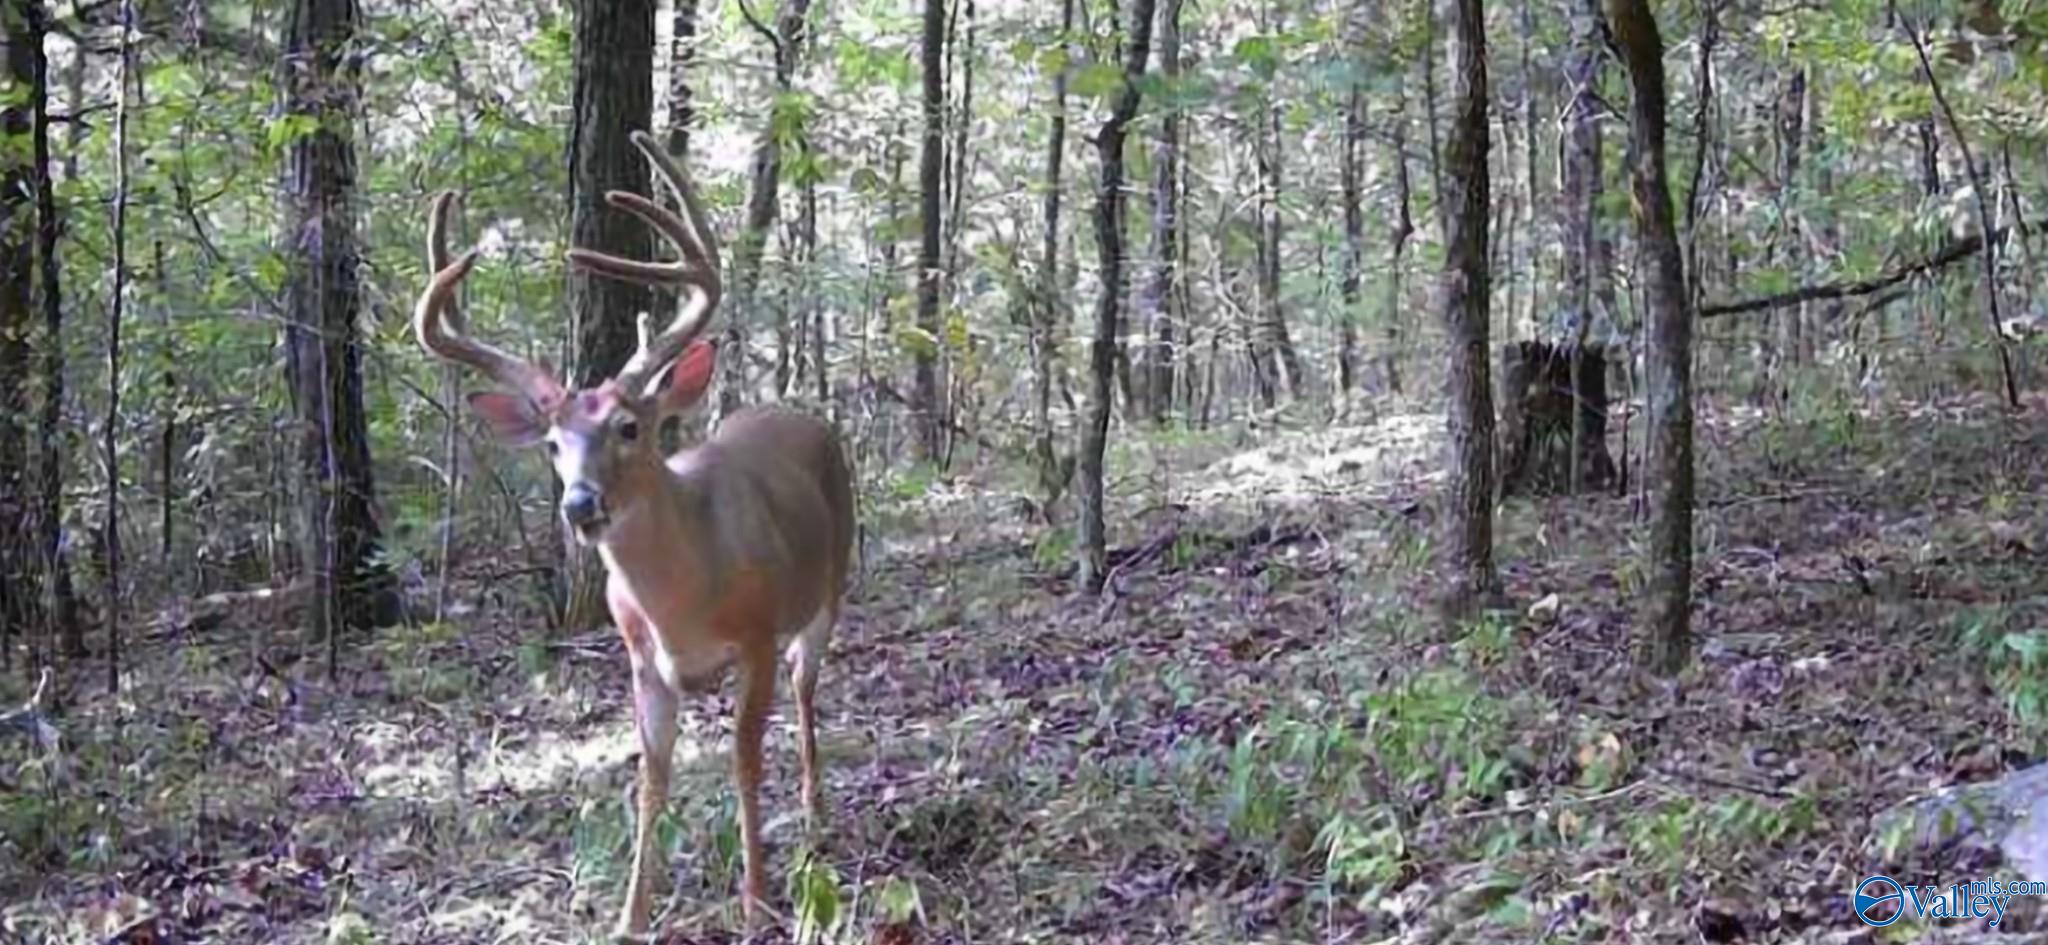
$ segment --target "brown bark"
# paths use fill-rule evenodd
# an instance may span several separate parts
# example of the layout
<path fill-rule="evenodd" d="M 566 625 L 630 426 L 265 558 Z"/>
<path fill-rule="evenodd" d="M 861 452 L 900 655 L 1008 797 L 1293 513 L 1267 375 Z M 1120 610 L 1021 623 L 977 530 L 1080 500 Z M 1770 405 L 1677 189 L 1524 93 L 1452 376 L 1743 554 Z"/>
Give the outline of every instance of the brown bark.
<path fill-rule="evenodd" d="M 1558 216 L 1565 286 L 1574 322 L 1582 324 L 1590 319 L 1596 296 L 1594 286 L 1601 264 L 1595 220 L 1602 189 L 1600 107 L 1596 88 L 1602 56 L 1597 0 L 1586 0 L 1573 6 L 1571 20 L 1573 45 L 1564 68 L 1569 99 L 1566 107 L 1564 140 L 1559 157 L 1561 186 Z"/>
<path fill-rule="evenodd" d="M 1347 92 L 1341 156 L 1340 183 L 1345 242 L 1341 265 L 1340 292 L 1343 304 L 1340 314 L 1339 379 L 1339 399 L 1349 398 L 1358 382 L 1357 320 L 1360 314 L 1365 245 L 1362 199 L 1363 179 L 1363 148 L 1365 136 L 1366 106 L 1362 88 L 1356 82 Z"/>
<path fill-rule="evenodd" d="M 612 189 L 647 195 L 650 190 L 645 164 L 628 137 L 633 131 L 651 129 L 655 0 L 622 0 L 615 2 L 581 4 L 577 9 L 573 38 L 574 76 L 572 127 L 568 153 L 571 244 L 628 258 L 649 258 L 653 252 L 652 236 L 644 223 L 603 203 L 603 194 Z M 654 294 L 638 283 L 602 278 L 570 266 L 568 284 L 573 343 L 570 353 L 570 381 L 578 387 L 593 386 L 621 368 L 636 346 L 635 324 L 639 313 L 654 308 Z M 578 633 L 600 625 L 608 618 L 603 602 L 604 575 L 596 554 L 576 543 L 564 526 L 560 537 L 568 583 L 562 612 L 563 629 Z"/>
<path fill-rule="evenodd" d="M 1692 322 L 1666 167 L 1666 101 L 1662 41 L 1653 15 L 1644 0 L 1607 0 L 1613 38 L 1631 80 L 1629 161 L 1635 221 L 1648 265 L 1644 276 L 1649 335 L 1647 396 L 1652 420 L 1649 461 L 1645 471 L 1653 518 L 1648 556 L 1649 590 L 1641 621 L 1637 659 L 1655 672 L 1674 675 L 1689 659 L 1694 487 L 1691 356 Z"/>
<path fill-rule="evenodd" d="M 359 87 L 360 58 L 354 55 L 359 12 L 354 0 L 295 0 L 290 11 L 283 67 L 284 111 L 313 119 L 312 131 L 292 142 L 287 159 L 284 206 L 287 266 L 288 364 L 300 426 L 299 459 L 303 480 L 304 564 L 315 580 L 314 628 L 332 643 L 349 630 L 387 624 L 397 617 L 392 578 L 377 562 L 380 533 L 375 517 L 375 488 L 362 386 L 362 343 L 355 318 L 362 304 L 358 249 L 355 243 L 357 170 L 353 134 Z"/>
<path fill-rule="evenodd" d="M 943 453 L 943 434 L 936 352 L 941 338 L 942 171 L 944 164 L 944 55 L 945 37 L 944 0 L 924 0 L 922 62 L 923 124 L 920 158 L 920 228 L 921 238 L 917 287 L 917 325 L 924 337 L 914 350 L 914 398 L 919 434 L 918 441 L 921 458 L 936 464 Z"/>
<path fill-rule="evenodd" d="M 1389 236 L 1390 255 L 1387 302 L 1383 318 L 1384 346 L 1381 359 L 1384 381 L 1388 392 L 1398 396 L 1402 391 L 1399 357 L 1402 343 L 1401 320 L 1404 304 L 1403 290 L 1405 254 L 1408 242 L 1415 232 L 1412 210 L 1413 199 L 1407 147 L 1408 120 L 1405 95 L 1397 95 L 1392 136 L 1395 184 L 1393 219 Z"/>
<path fill-rule="evenodd" d="M 1107 577 L 1104 478 L 1104 457 L 1114 389 L 1114 360 L 1124 288 L 1124 147 L 1130 122 L 1135 118 L 1141 95 L 1138 85 L 1148 59 L 1155 12 L 1155 0 L 1131 0 L 1129 15 L 1129 43 L 1123 50 L 1123 84 L 1095 140 L 1100 167 L 1094 219 L 1101 271 L 1101 286 L 1096 308 L 1096 323 L 1090 351 L 1091 387 L 1079 458 L 1081 534 L 1077 588 L 1091 595 L 1100 592 Z"/>
<path fill-rule="evenodd" d="M 1177 187 L 1180 173 L 1179 136 L 1183 119 L 1178 108 L 1167 112 L 1160 123 L 1153 154 L 1151 275 L 1140 298 L 1140 313 L 1146 320 L 1150 339 L 1145 388 L 1150 416 L 1154 423 L 1164 423 L 1173 406 L 1177 354 L 1175 346 L 1176 301 L 1178 297 L 1180 225 Z M 1169 85 L 1180 76 L 1180 18 L 1183 0 L 1166 0 L 1159 13 L 1159 69 Z"/>
<path fill-rule="evenodd" d="M 31 94 L 33 113 L 32 159 L 36 184 L 37 261 L 42 319 L 40 371 L 42 398 L 38 440 L 40 449 L 35 540 L 46 593 L 51 634 L 65 657 L 84 656 L 85 646 L 68 564 L 61 550 L 63 500 L 61 451 L 63 440 L 64 355 L 62 337 L 61 261 L 57 253 L 61 224 L 57 209 L 51 163 L 49 100 L 50 68 L 43 45 L 33 44 L 34 76 Z M 74 102 L 82 97 L 82 53 L 75 53 L 69 81 Z M 35 31 L 40 31 L 46 14 L 39 0 L 29 0 L 28 9 L 35 18 Z M 68 158 L 75 158 L 77 122 L 72 125 L 74 136 Z"/>
<path fill-rule="evenodd" d="M 1269 377 L 1275 364 L 1285 372 L 1287 390 L 1292 398 L 1298 400 L 1303 396 L 1305 385 L 1303 362 L 1291 339 L 1280 298 L 1283 225 L 1279 207 L 1283 161 L 1279 109 L 1269 102 L 1261 117 L 1260 142 L 1255 149 L 1259 165 L 1259 332 L 1264 336 L 1259 349 L 1268 364 Z"/>
<path fill-rule="evenodd" d="M 1570 348 L 1581 348 L 1595 316 L 1596 284 L 1606 282 L 1605 259 L 1597 225 L 1599 201 L 1604 187 L 1597 87 L 1602 55 L 1598 0 L 1584 0 L 1570 8 L 1573 47 L 1565 68 L 1568 95 L 1565 138 L 1560 156 L 1559 222 L 1569 314 L 1567 325 L 1552 327 L 1566 330 Z M 1583 411 L 1569 413 L 1571 442 L 1577 445 L 1568 452 L 1569 469 L 1566 489 L 1576 494 L 1585 482 L 1578 458 L 1593 450 L 1604 456 L 1604 443 L 1587 443 L 1590 434 Z M 1583 390 L 1588 381 L 1579 375 L 1586 361 L 1583 357 L 1567 355 L 1572 376 L 1568 390 Z M 1520 396 L 1510 386 L 1508 397 Z"/>
<path fill-rule="evenodd" d="M 1494 418 L 1488 357 L 1490 278 L 1488 259 L 1490 188 L 1488 170 L 1487 75 L 1483 4 L 1478 0 L 1455 0 L 1448 42 L 1453 117 L 1446 147 L 1444 177 L 1446 256 L 1440 295 L 1449 342 L 1448 387 L 1449 479 L 1446 488 L 1446 561 L 1449 572 L 1444 602 L 1447 615 L 1459 620 L 1488 604 L 1500 594 L 1492 543 Z"/>
<path fill-rule="evenodd" d="M 690 84 L 691 74 L 696 66 L 697 39 L 696 30 L 698 0 L 673 0 L 671 54 L 668 89 L 669 99 L 669 119 L 668 150 L 679 162 L 687 164 L 690 136 L 695 120 L 694 94 Z"/>
<path fill-rule="evenodd" d="M 0 114 L 0 202 L 0 667 L 11 667 L 16 638 L 30 639 L 41 623 L 37 553 L 28 538 L 32 511 L 28 473 L 32 411 L 30 366 L 35 323 L 32 288 L 35 268 L 35 215 L 36 171 L 30 150 L 20 145 L 34 132 L 31 100 L 11 98 Z M 0 21 L 5 27 L 5 68 L 9 88 L 28 91 L 36 85 L 36 63 L 42 46 L 41 0 L 16 0 L 0 11 Z"/>
<path fill-rule="evenodd" d="M 1072 476 L 1074 456 L 1059 456 L 1050 411 L 1058 360 L 1056 356 L 1058 334 L 1063 324 L 1059 270 L 1059 249 L 1062 172 L 1066 135 L 1066 75 L 1064 70 L 1054 75 L 1054 109 L 1048 138 L 1040 285 L 1032 329 L 1032 352 L 1034 383 L 1033 407 L 1036 460 L 1047 521 L 1053 520 L 1057 505 Z M 1068 49 L 1067 35 L 1072 31 L 1075 0 L 1062 0 L 1061 48 Z"/>

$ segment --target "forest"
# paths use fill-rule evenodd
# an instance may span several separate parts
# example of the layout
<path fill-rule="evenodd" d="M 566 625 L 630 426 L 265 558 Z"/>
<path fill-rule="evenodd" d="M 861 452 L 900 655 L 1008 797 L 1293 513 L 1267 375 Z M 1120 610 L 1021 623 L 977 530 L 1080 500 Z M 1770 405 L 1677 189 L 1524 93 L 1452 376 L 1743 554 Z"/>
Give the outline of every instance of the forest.
<path fill-rule="evenodd" d="M 1999 0 L 0 0 L 0 943 L 995 942 L 1974 942 L 2048 935 L 2048 411 L 2040 363 L 2048 309 L 2048 2 Z"/>

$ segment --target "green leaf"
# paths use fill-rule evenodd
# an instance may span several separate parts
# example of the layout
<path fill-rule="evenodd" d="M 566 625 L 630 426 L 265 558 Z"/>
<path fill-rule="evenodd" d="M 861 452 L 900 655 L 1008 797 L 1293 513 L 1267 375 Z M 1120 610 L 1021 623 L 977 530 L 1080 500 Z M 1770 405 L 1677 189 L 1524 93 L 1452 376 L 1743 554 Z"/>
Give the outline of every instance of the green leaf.
<path fill-rule="evenodd" d="M 1036 65 L 1041 72 L 1047 75 L 1057 75 L 1065 71 L 1070 64 L 1070 57 L 1068 52 L 1064 47 L 1054 46 L 1042 50 L 1038 53 Z"/>
<path fill-rule="evenodd" d="M 1246 65 L 1262 78 L 1271 79 L 1276 72 L 1279 64 L 1279 51 L 1277 45 L 1271 36 L 1256 35 L 1240 39 L 1233 49 L 1233 57 Z"/>
<path fill-rule="evenodd" d="M 1122 89 L 1124 76 L 1120 68 L 1102 63 L 1093 63 L 1075 72 L 1070 80 L 1070 89 L 1077 95 L 1090 98 L 1105 99 Z"/>

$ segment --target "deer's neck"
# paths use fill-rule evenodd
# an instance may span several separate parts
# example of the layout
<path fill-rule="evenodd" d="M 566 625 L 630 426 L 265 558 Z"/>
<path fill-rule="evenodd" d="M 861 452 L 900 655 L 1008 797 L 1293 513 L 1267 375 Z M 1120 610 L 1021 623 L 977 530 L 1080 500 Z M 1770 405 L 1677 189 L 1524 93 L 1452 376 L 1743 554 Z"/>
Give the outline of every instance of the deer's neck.
<path fill-rule="evenodd" d="M 634 498 L 618 511 L 599 549 L 607 567 L 659 624 L 664 616 L 653 613 L 655 601 L 703 600 L 720 579 L 724 567 L 709 492 L 708 469 L 688 464 L 672 466 L 653 459 L 628 468 L 620 485 Z"/>

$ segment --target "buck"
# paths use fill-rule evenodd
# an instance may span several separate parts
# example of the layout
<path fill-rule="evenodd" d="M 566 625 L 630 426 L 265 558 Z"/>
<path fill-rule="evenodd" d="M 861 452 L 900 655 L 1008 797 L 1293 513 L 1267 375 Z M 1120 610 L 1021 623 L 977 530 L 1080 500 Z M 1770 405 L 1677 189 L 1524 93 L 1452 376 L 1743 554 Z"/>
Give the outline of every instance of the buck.
<path fill-rule="evenodd" d="M 817 674 L 841 605 L 854 526 L 849 471 L 831 425 L 796 410 L 767 407 L 732 414 L 705 443 L 663 457 L 656 444 L 660 421 L 701 401 L 711 377 L 715 348 L 697 339 L 720 303 L 719 246 L 686 175 L 649 135 L 637 131 L 631 138 L 677 198 L 681 214 L 631 192 L 607 192 L 606 203 L 640 217 L 678 251 L 676 262 L 631 260 L 579 248 L 568 251 L 570 264 L 595 275 L 676 289 L 687 296 L 675 320 L 657 333 L 650 315 L 639 315 L 637 349 L 617 375 L 592 388 L 570 391 L 545 368 L 472 337 L 453 295 L 478 258 L 474 248 L 450 262 L 445 233 L 456 193 L 440 194 L 430 207 L 428 253 L 433 275 L 414 308 L 418 343 L 435 356 L 471 367 L 512 390 L 473 393 L 468 401 L 499 439 L 514 445 L 544 444 L 563 487 L 559 513 L 581 543 L 596 547 L 607 569 L 607 602 L 629 657 L 641 757 L 633 868 L 616 931 L 627 939 L 647 932 L 656 862 L 655 825 L 669 793 L 678 700 L 683 693 L 715 686 L 737 669 L 734 758 L 744 855 L 741 901 L 745 921 L 753 926 L 765 894 L 759 799 L 764 728 L 775 694 L 778 652 L 786 653 L 795 692 L 803 812 L 814 825 L 822 815 L 814 723 Z"/>

